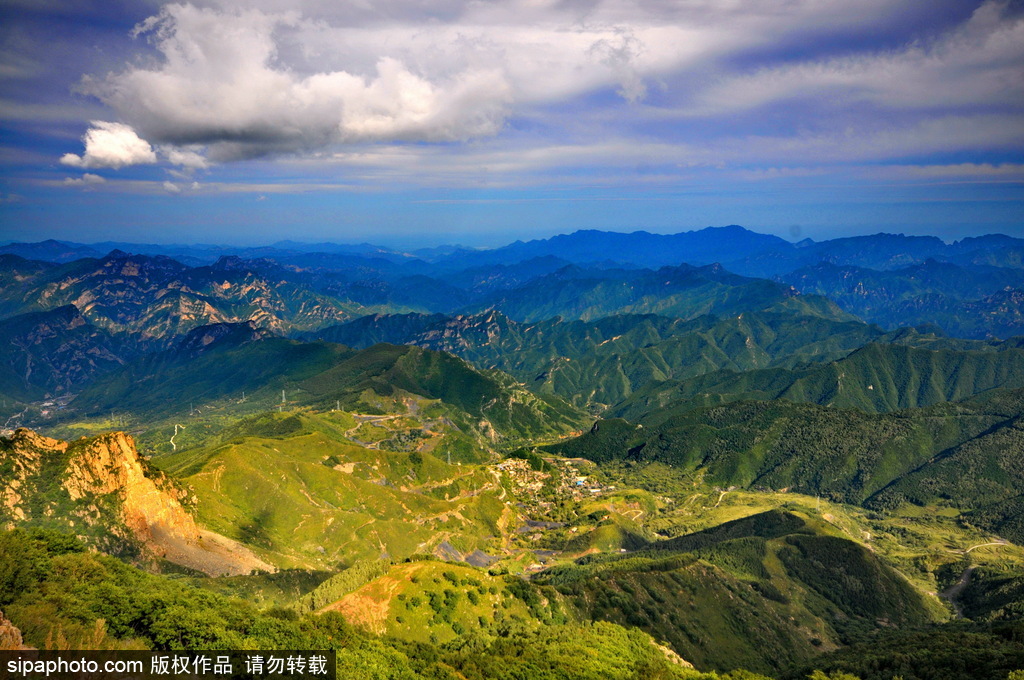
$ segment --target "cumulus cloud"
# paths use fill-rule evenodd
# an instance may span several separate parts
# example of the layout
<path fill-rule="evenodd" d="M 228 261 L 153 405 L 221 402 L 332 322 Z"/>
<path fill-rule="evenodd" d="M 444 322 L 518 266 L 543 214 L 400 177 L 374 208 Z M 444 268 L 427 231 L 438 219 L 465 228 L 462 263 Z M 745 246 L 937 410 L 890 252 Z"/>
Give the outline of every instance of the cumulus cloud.
<path fill-rule="evenodd" d="M 122 123 L 99 121 L 92 121 L 92 126 L 83 137 L 85 148 L 84 154 L 80 156 L 73 153 L 67 153 L 61 159 L 62 164 L 82 168 L 109 168 L 116 169 L 131 165 L 153 163 L 158 160 L 150 144 L 139 137 L 131 127 Z"/>
<path fill-rule="evenodd" d="M 468 67 L 449 74 L 418 74 L 400 59 L 381 55 L 367 74 L 344 70 L 320 71 L 303 75 L 279 63 L 275 31 L 299 26 L 294 14 L 271 14 L 253 10 L 220 12 L 187 5 L 171 5 L 136 29 L 139 34 L 149 35 L 165 59 L 158 68 L 132 68 L 108 78 L 84 82 L 84 90 L 99 97 L 153 139 L 174 147 L 190 146 L 189 150 L 168 149 L 169 162 L 190 167 L 203 167 L 207 161 L 195 145 L 206 145 L 208 156 L 219 161 L 273 153 L 316 149 L 331 143 L 387 139 L 453 141 L 494 133 L 502 126 L 509 94 L 502 74 L 486 68 Z"/>
<path fill-rule="evenodd" d="M 425 26 L 414 23 L 362 26 L 338 25 L 292 12 L 204 8 L 186 4 L 169 6 L 137 27 L 135 34 L 148 37 L 162 57 L 160 64 L 130 67 L 102 78 L 87 78 L 80 89 L 101 99 L 143 135 L 168 149 L 164 154 L 171 164 L 200 168 L 206 163 L 278 153 L 317 151 L 331 145 L 383 141 L 452 142 L 495 135 L 503 129 L 510 115 L 525 107 L 559 102 L 597 88 L 616 89 L 627 101 L 641 101 L 646 91 L 644 80 L 714 47 L 719 30 L 699 32 L 685 26 L 650 25 L 627 27 L 606 22 L 571 25 L 554 15 L 538 25 L 485 9 L 459 22 Z"/>
<path fill-rule="evenodd" d="M 181 188 L 177 185 L 169 181 L 163 181 L 162 187 L 168 192 L 173 194 L 177 194 L 181 192 Z"/>
<path fill-rule="evenodd" d="M 61 162 L 80 168 L 117 167 L 160 159 L 177 168 L 170 175 L 186 183 L 211 164 L 267 156 L 287 156 L 392 171 L 397 158 L 424 174 L 444 164 L 476 174 L 462 149 L 484 145 L 491 172 L 516 172 L 541 162 L 644 163 L 641 152 L 612 156 L 561 151 L 615 147 L 660 150 L 652 162 L 713 167 L 717 163 L 802 163 L 819 155 L 830 162 L 888 159 L 983 146 L 992 149 L 1021 144 L 1020 108 L 1024 97 L 1024 22 L 1003 2 L 983 1 L 972 14 L 949 12 L 957 0 L 935 0 L 931 10 L 912 0 L 812 0 L 725 2 L 718 0 L 603 0 L 599 2 L 512 0 L 501 2 L 392 0 L 370 3 L 338 3 L 325 0 L 250 0 L 242 10 L 236 0 L 205 0 L 204 5 L 170 4 L 135 28 L 135 36 L 152 44 L 155 54 L 102 77 L 85 78 L 80 89 L 112 108 L 123 123 L 96 123 L 86 136 L 84 155 L 67 154 Z M 112 153 L 110 139 L 133 137 L 133 153 Z M 930 20 L 932 11 L 956 17 L 960 24 Z M 922 31 L 898 28 L 908 22 Z"/>

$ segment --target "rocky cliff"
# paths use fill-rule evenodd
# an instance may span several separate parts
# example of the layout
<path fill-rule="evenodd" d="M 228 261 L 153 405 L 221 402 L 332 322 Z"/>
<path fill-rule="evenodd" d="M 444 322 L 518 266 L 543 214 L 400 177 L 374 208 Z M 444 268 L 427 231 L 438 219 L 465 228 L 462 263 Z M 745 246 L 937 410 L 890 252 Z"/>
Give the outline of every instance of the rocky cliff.
<path fill-rule="evenodd" d="M 273 570 L 247 549 L 223 537 L 200 529 L 183 504 L 189 501 L 188 494 L 138 456 L 133 438 L 119 431 L 68 443 L 46 437 L 26 429 L 19 429 L 8 439 L 0 439 L 0 523 L 10 526 L 19 525 L 41 526 L 75 533 L 94 546 L 104 551 L 146 559 L 161 558 L 214 575 L 247 573 L 254 569 Z"/>
<path fill-rule="evenodd" d="M 5 617 L 2 611 L 0 611 L 0 651 L 6 651 L 27 650 L 34 649 L 25 645 L 23 639 L 21 631 L 10 621 Z"/>
<path fill-rule="evenodd" d="M 115 497 L 120 505 L 120 520 L 137 539 L 148 545 L 152 544 L 156 530 L 191 542 L 198 539 L 199 531 L 194 521 L 180 504 L 186 495 L 172 485 L 161 473 L 143 466 L 132 439 L 122 432 L 114 432 L 72 444 L 63 484 L 73 502 L 98 495 Z"/>

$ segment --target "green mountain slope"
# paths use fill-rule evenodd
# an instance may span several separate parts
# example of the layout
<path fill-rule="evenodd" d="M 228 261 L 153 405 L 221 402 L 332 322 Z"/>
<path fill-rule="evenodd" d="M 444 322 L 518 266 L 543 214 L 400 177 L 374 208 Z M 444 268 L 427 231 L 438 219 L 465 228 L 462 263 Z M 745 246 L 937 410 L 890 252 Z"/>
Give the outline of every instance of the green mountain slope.
<path fill-rule="evenodd" d="M 499 371 L 478 371 L 465 361 L 448 354 L 415 347 L 380 344 L 352 355 L 328 370 L 302 381 L 301 388 L 309 394 L 310 404 L 326 407 L 339 399 L 346 400 L 369 389 L 380 396 L 391 396 L 402 391 L 441 401 L 470 415 L 487 421 L 484 430 L 492 428 L 502 434 L 534 437 L 567 429 L 579 423 L 579 412 L 556 397 L 537 396 L 520 387 L 510 376 Z"/>
<path fill-rule="evenodd" d="M 206 327 L 197 329 L 176 349 L 148 355 L 89 385 L 70 406 L 79 413 L 98 415 L 115 409 L 129 412 L 140 421 L 151 423 L 173 417 L 181 417 L 209 404 L 230 402 L 228 412 L 252 413 L 253 409 L 276 407 L 283 390 L 289 409 L 302 406 L 326 411 L 341 406 L 346 409 L 378 414 L 407 398 L 441 401 L 466 430 L 480 432 L 485 438 L 538 436 L 572 430 L 580 421 L 580 413 L 556 397 L 533 395 L 500 371 L 477 371 L 463 360 L 441 352 L 381 344 L 359 352 L 333 343 L 308 343 L 263 336 L 249 328 L 250 333 L 233 334 L 204 346 L 201 341 L 209 332 Z"/>
<path fill-rule="evenodd" d="M 119 368 L 130 355 L 124 343 L 89 323 L 72 304 L 48 311 L 26 314 L 3 319 L 0 328 L 0 392 L 18 399 L 39 399 L 60 394 L 65 394 L 96 376 Z"/>
<path fill-rule="evenodd" d="M 654 410 L 672 406 L 676 412 L 698 406 L 745 399 L 770 400 L 781 399 L 875 412 L 885 412 L 965 399 L 990 389 L 1024 387 L 1024 351 L 1013 341 L 999 346 L 1000 351 L 954 350 L 931 350 L 898 345 L 872 343 L 835 362 L 792 369 L 778 368 L 741 372 L 719 371 L 687 380 L 654 384 L 636 393 L 612 412 L 616 415 L 637 421 Z"/>
<path fill-rule="evenodd" d="M 1024 413 L 1019 412 L 967 441 L 941 451 L 931 460 L 891 484 L 875 496 L 874 505 L 891 505 L 907 500 L 921 504 L 935 498 L 947 499 L 952 503 L 976 507 L 1000 503 L 1024 491 L 1024 464 L 1019 453 L 1024 450 Z"/>
<path fill-rule="evenodd" d="M 531 630 L 509 626 L 500 637 L 477 633 L 458 645 L 436 646 L 425 643 L 410 644 L 374 635 L 351 625 L 335 613 L 297 617 L 283 608 L 261 608 L 249 598 L 228 597 L 187 585 L 182 579 L 171 579 L 147 573 L 104 555 L 90 552 L 72 538 L 54 533 L 0 531 L 0 607 L 25 637 L 25 642 L 38 648 L 183 650 L 298 649 L 328 650 L 337 657 L 338 679 L 399 678 L 406 680 L 449 678 L 480 680 L 551 677 L 599 680 L 610 677 L 640 677 L 670 680 L 717 680 L 717 676 L 700 674 L 671 660 L 647 635 L 610 624 L 547 625 Z"/>
<path fill-rule="evenodd" d="M 353 355 L 354 351 L 341 346 L 324 343 L 304 344 L 279 338 L 268 338 L 257 342 L 216 346 L 195 357 L 192 351 L 169 350 L 144 356 L 120 370 L 96 380 L 79 394 L 70 406 L 87 414 L 95 414 L 117 408 L 129 409 L 148 421 L 177 413 L 188 412 L 190 402 L 198 403 L 261 389 L 277 390 L 310 377 Z"/>
<path fill-rule="evenodd" d="M 1024 494 L 1011 496 L 970 513 L 967 518 L 971 523 L 983 529 L 1005 537 L 1019 544 L 1024 544 Z"/>
<path fill-rule="evenodd" d="M 890 680 L 894 678 L 910 680 L 1003 680 L 1016 678 L 1024 667 L 1024 650 L 1019 641 L 1022 632 L 1020 622 L 995 625 L 955 624 L 910 631 L 892 630 L 884 631 L 850 647 L 816 659 L 812 662 L 790 670 L 781 676 L 782 680 L 798 680 L 830 678 L 857 678 L 863 680 Z"/>
<path fill-rule="evenodd" d="M 1024 491 L 1024 479 L 1018 470 L 1019 419 L 1024 410 L 1024 391 L 1016 390 L 961 404 L 944 404 L 886 414 L 875 414 L 781 401 L 741 402 L 681 412 L 671 409 L 652 413 L 644 427 L 622 420 L 602 420 L 581 437 L 549 447 L 561 455 L 582 457 L 597 461 L 659 461 L 690 472 L 708 484 L 820 494 L 843 502 L 891 507 L 906 501 L 921 503 L 942 499 L 962 508 L 978 507 Z"/>
<path fill-rule="evenodd" d="M 823 525 L 791 513 L 772 511 L 721 525 L 710 531 L 652 544 L 650 550 L 626 556 L 597 556 L 546 571 L 539 582 L 552 585 L 587 617 L 635 626 L 667 641 L 679 654 L 700 666 L 723 670 L 740 667 L 773 673 L 795 662 L 804 662 L 844 641 L 851 633 L 887 625 L 919 625 L 942 617 L 941 609 L 929 602 L 900 575 L 865 548 L 835 535 Z"/>
<path fill-rule="evenodd" d="M 568 319 L 591 320 L 615 314 L 654 314 L 690 319 L 706 314 L 731 315 L 747 311 L 763 310 L 785 302 L 796 294 L 790 287 L 772 281 L 742 277 L 726 271 L 719 265 L 700 267 L 682 265 L 656 270 L 597 270 L 571 266 L 537 278 L 518 288 L 500 292 L 471 307 L 468 311 L 477 312 L 494 308 L 519 321 L 533 322 L 558 316 Z M 844 320 L 853 319 L 832 305 L 833 318 Z M 830 303 L 810 302 L 811 306 Z"/>
<path fill-rule="evenodd" d="M 517 322 L 496 311 L 464 316 L 424 315 L 374 315 L 316 332 L 314 337 L 362 348 L 380 342 L 411 344 L 456 354 L 478 366 L 505 370 L 539 394 L 555 394 L 579 406 L 601 407 L 617 403 L 652 381 L 691 377 L 722 369 L 738 371 L 838 359 L 869 342 L 896 340 L 896 334 L 886 334 L 880 328 L 853 321 L 838 321 L 797 310 L 746 312 L 731 318 L 704 316 L 688 321 L 653 315 L 615 315 L 591 321 L 566 321 L 558 318 L 532 323 Z M 898 333 L 900 343 L 909 343 L 939 340 L 908 329 Z"/>

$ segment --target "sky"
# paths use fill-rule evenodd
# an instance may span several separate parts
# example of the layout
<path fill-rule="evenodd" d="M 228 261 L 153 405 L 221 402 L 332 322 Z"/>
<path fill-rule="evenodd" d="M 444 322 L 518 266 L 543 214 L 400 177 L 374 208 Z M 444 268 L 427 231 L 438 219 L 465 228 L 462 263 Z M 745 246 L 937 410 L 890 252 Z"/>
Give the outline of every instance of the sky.
<path fill-rule="evenodd" d="M 994 231 L 1024 237 L 1024 2 L 947 0 L 495 0 L 212 0 L 174 5 L 138 0 L 0 0 L 0 240 L 257 244 L 287 239 L 425 246 L 446 243 L 493 245 L 587 228 L 668 233 L 733 223 L 794 240 L 886 232 L 935 235 L 950 240 Z"/>

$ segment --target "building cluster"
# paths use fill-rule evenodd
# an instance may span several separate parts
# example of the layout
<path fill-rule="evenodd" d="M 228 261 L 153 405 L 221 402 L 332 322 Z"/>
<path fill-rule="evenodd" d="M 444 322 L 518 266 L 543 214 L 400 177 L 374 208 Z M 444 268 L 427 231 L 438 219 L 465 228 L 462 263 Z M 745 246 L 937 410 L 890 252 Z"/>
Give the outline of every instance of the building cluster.
<path fill-rule="evenodd" d="M 582 473 L 581 466 L 594 467 L 592 462 L 580 459 L 547 458 L 546 461 L 556 467 L 560 474 L 559 495 L 577 500 L 584 498 L 596 496 L 608 491 L 614 490 L 615 486 L 604 486 L 595 478 Z"/>

